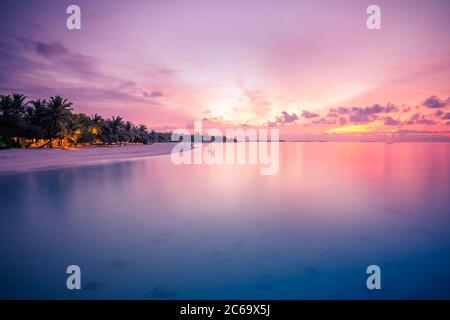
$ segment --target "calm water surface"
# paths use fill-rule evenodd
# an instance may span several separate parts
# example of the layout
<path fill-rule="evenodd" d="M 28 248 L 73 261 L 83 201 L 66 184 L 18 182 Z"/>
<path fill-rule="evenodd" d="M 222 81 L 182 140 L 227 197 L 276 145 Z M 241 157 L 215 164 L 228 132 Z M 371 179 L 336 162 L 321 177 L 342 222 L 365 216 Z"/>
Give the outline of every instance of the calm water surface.
<path fill-rule="evenodd" d="M 138 298 L 151 299 L 218 298 L 450 298 L 450 143 L 282 143 L 280 147 L 280 170 L 276 176 L 261 176 L 258 165 L 173 165 L 169 155 L 119 163 L 0 176 L 0 298 Z M 366 267 L 372 264 L 380 265 L 382 272 L 382 290 L 375 292 L 366 289 Z M 72 264 L 80 265 L 82 272 L 82 291 L 66 290 L 66 267 Z"/>

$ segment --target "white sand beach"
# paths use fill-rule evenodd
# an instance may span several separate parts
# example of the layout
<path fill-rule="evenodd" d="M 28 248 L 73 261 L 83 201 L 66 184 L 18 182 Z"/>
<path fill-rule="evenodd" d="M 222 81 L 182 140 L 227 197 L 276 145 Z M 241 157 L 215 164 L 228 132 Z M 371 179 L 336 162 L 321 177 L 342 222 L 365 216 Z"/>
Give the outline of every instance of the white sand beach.
<path fill-rule="evenodd" d="M 109 147 L 89 147 L 73 150 L 49 149 L 50 148 L 40 149 L 16 149 L 0 150 L 0 174 L 5 174 L 68 167 L 97 164 L 135 159 L 139 158 L 170 154 L 175 144 L 173 143 L 157 143 L 152 145 L 129 145 Z"/>

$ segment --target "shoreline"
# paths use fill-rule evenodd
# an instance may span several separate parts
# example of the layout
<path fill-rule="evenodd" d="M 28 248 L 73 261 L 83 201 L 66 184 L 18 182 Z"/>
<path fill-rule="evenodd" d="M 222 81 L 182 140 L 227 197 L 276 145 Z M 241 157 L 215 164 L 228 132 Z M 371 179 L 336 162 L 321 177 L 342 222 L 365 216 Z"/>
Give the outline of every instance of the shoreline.
<path fill-rule="evenodd" d="M 76 149 L 41 148 L 19 149 L 10 149 L 0 150 L 0 176 L 49 170 L 75 167 L 91 165 L 98 165 L 119 162 L 138 160 L 145 158 L 169 155 L 177 142 L 163 142 L 150 145 L 138 144 L 106 147 L 102 146 L 88 146 Z M 285 143 L 368 143 L 359 141 L 279 141 Z M 370 141 L 370 143 L 377 143 L 390 145 L 400 143 L 430 143 L 425 141 L 411 142 L 413 141 L 392 142 Z M 435 143 L 449 143 L 441 141 L 432 141 Z"/>
<path fill-rule="evenodd" d="M 95 165 L 118 162 L 129 161 L 151 157 L 161 156 L 170 154 L 175 144 L 169 142 L 167 143 L 157 143 L 150 145 L 128 145 L 109 147 L 103 147 L 99 146 L 91 147 L 86 147 L 74 150 L 52 149 L 48 148 L 42 149 L 8 149 L 0 151 L 0 175 L 6 175 L 48 170 L 74 167 L 90 165 Z"/>

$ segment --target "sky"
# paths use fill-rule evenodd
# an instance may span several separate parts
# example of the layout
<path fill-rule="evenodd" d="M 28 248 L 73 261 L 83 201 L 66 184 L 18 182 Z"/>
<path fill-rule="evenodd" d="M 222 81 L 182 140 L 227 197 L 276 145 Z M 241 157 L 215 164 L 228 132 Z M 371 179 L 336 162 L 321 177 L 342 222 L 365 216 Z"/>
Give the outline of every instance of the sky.
<path fill-rule="evenodd" d="M 22 92 L 32 99 L 63 95 L 74 103 L 74 111 L 89 114 L 97 113 L 105 117 L 117 115 L 154 129 L 168 131 L 178 128 L 191 128 L 193 121 L 203 121 L 204 127 L 224 128 L 278 128 L 283 139 L 291 140 L 302 139 L 450 139 L 450 1 L 442 0 L 379 1 L 231 0 L 224 1 L 174 0 L 154 1 L 148 0 L 42 1 L 2 0 L 0 4 L 0 93 Z M 81 30 L 68 30 L 66 26 L 66 7 L 76 3 L 81 9 Z M 376 3 L 381 9 L 381 30 L 368 30 L 366 7 Z"/>

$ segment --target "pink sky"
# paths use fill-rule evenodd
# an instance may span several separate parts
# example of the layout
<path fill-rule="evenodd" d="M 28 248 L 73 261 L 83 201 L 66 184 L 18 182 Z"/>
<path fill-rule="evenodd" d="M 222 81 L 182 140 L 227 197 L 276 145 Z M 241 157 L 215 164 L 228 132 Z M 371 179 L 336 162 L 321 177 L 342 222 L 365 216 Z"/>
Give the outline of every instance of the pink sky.
<path fill-rule="evenodd" d="M 284 138 L 297 139 L 313 136 L 382 135 L 429 135 L 449 137 L 450 127 L 450 2 L 446 1 L 229 1 L 75 1 L 82 9 L 82 31 L 68 31 L 65 26 L 67 1 L 42 1 L 35 3 L 20 1 L 1 1 L 0 10 L 11 13 L 0 24 L 0 92 L 20 91 L 32 98 L 61 94 L 73 101 L 77 112 L 98 113 L 104 116 L 118 115 L 153 128 L 167 129 L 183 127 L 195 120 L 208 119 L 204 125 L 222 127 L 242 125 L 279 127 Z M 375 3 L 381 7 L 382 30 L 371 31 L 366 28 L 366 6 Z M 329 111 L 340 107 L 342 112 L 334 113 Z"/>

